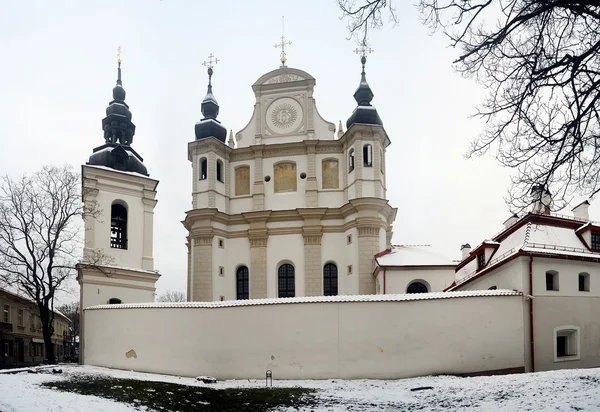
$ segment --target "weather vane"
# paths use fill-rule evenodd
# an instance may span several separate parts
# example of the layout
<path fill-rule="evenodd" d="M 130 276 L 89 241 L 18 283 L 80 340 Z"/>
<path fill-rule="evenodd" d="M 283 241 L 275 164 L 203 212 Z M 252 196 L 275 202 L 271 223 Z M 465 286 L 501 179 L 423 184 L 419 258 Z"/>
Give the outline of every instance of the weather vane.
<path fill-rule="evenodd" d="M 367 54 L 372 53 L 374 50 L 369 47 L 365 39 L 360 44 L 354 51 L 356 53 L 361 56 L 362 69 L 363 75 L 364 73 L 364 69 L 366 61 L 366 58 Z"/>
<path fill-rule="evenodd" d="M 118 46 L 117 53 L 118 59 L 118 63 L 120 67 L 121 64 L 121 46 Z"/>
<path fill-rule="evenodd" d="M 285 47 L 286 45 L 290 45 L 293 43 L 290 41 L 285 42 L 284 29 L 284 16 L 282 16 L 282 34 L 280 42 L 273 47 L 277 48 L 281 48 L 281 55 L 280 60 L 282 64 L 281 68 L 282 67 L 285 67 L 285 64 L 287 60 L 285 51 Z"/>

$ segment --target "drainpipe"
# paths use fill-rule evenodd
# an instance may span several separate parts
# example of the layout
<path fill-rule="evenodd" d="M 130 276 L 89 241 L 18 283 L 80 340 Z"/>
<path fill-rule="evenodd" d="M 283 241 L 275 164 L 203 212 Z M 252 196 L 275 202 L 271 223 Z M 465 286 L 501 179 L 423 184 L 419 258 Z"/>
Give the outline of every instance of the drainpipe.
<path fill-rule="evenodd" d="M 385 296 L 386 292 L 386 269 L 388 268 L 384 267 L 383 278 L 383 293 Z"/>
<path fill-rule="evenodd" d="M 529 330 L 530 338 L 530 344 L 531 372 L 535 372 L 535 364 L 534 345 L 534 341 L 533 306 L 533 291 L 532 280 L 533 276 L 532 269 L 533 257 L 534 256 L 530 255 L 529 266 L 529 316 L 530 326 Z"/>

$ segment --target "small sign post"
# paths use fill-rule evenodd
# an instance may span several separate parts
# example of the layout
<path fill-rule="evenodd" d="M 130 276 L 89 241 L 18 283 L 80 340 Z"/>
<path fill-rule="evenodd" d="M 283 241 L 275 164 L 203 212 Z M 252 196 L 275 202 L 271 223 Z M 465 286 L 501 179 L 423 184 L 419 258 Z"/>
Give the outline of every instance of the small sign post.
<path fill-rule="evenodd" d="M 266 373 L 265 384 L 266 382 L 266 387 L 272 387 L 272 372 L 271 370 L 267 370 Z"/>

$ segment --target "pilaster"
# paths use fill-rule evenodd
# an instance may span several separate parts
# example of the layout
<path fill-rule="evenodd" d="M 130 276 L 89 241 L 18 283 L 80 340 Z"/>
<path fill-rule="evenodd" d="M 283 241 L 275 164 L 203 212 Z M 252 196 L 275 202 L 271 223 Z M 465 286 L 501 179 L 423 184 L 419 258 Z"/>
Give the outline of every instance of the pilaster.
<path fill-rule="evenodd" d="M 145 191 L 142 200 L 144 213 L 143 218 L 143 235 L 142 258 L 142 269 L 149 270 L 153 270 L 153 220 L 154 208 L 158 202 L 154 198 L 156 192 Z"/>
<path fill-rule="evenodd" d="M 358 239 L 359 269 L 358 277 L 359 285 L 359 294 L 376 294 L 375 281 L 372 275 L 374 267 L 374 255 L 379 252 L 379 227 L 369 226 L 358 226 Z"/>
<path fill-rule="evenodd" d="M 316 173 L 316 147 L 317 141 L 306 141 L 305 143 L 307 151 L 307 173 L 305 194 L 306 207 L 318 207 L 318 191 Z"/>
<path fill-rule="evenodd" d="M 216 208 L 216 156 L 214 152 L 210 152 L 207 154 L 208 192 L 208 208 Z"/>
<path fill-rule="evenodd" d="M 322 295 L 322 271 L 321 267 L 322 259 L 321 242 L 323 230 L 321 220 L 327 210 L 326 208 L 315 208 L 311 209 L 298 209 L 298 212 L 304 221 L 302 232 L 304 240 L 305 292 L 305 296 L 317 296 Z"/>
<path fill-rule="evenodd" d="M 205 235 L 193 238 L 193 279 L 193 301 L 213 301 L 213 286 L 212 263 L 212 245 L 214 235 Z"/>
<path fill-rule="evenodd" d="M 252 194 L 253 204 L 253 211 L 260 211 L 264 210 L 265 206 L 265 202 L 263 174 L 263 146 L 254 148 L 254 182 Z"/>
<path fill-rule="evenodd" d="M 355 149 L 355 167 L 354 171 L 355 175 L 355 198 L 362 198 L 363 172 L 363 143 L 361 140 L 357 140 L 354 145 Z M 360 137 L 360 133 L 356 133 Z"/>
<path fill-rule="evenodd" d="M 265 212 L 244 215 L 249 224 L 248 235 L 250 246 L 250 296 L 252 299 L 267 298 L 267 251 L 268 231 L 266 223 L 271 212 L 266 210 Z"/>

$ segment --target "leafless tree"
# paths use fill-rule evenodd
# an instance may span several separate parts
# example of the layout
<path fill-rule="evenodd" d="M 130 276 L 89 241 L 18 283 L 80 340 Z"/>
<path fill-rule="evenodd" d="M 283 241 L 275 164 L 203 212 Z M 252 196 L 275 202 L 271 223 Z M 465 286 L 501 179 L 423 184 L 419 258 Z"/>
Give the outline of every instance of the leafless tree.
<path fill-rule="evenodd" d="M 186 300 L 186 294 L 183 292 L 175 290 L 167 290 L 161 295 L 157 298 L 158 303 L 159 302 L 185 302 Z"/>
<path fill-rule="evenodd" d="M 448 36 L 452 46 L 461 49 L 454 67 L 464 75 L 477 79 L 490 93 L 475 113 L 486 121 L 485 129 L 470 145 L 467 156 L 476 156 L 491 152 L 502 165 L 515 169 L 507 201 L 513 209 L 520 210 L 541 199 L 529 195 L 536 186 L 543 185 L 553 193 L 553 209 L 560 209 L 566 205 L 574 194 L 592 197 L 600 190 L 600 119 L 598 111 L 600 104 L 600 3 L 596 0 L 503 0 L 419 0 L 418 5 L 426 24 Z M 351 19 L 350 28 L 359 31 L 381 25 L 381 14 L 386 11 L 396 17 L 389 0 L 365 0 L 362 12 L 349 0 L 339 0 L 343 13 Z M 354 21 L 357 17 L 367 21 Z"/>
<path fill-rule="evenodd" d="M 26 176 L 16 179 L 6 176 L 0 179 L 0 280 L 10 288 L 26 295 L 36 303 L 40 316 L 48 363 L 55 363 L 55 356 L 52 342 L 55 294 L 75 272 L 75 265 L 81 258 L 83 247 L 81 234 L 82 230 L 82 218 L 85 214 L 97 216 L 99 212 L 95 207 L 84 206 L 82 200 L 80 176 L 67 166 L 61 167 L 46 166 L 31 176 Z M 87 265 L 94 265 L 103 263 L 93 261 L 94 257 L 89 255 Z"/>

